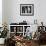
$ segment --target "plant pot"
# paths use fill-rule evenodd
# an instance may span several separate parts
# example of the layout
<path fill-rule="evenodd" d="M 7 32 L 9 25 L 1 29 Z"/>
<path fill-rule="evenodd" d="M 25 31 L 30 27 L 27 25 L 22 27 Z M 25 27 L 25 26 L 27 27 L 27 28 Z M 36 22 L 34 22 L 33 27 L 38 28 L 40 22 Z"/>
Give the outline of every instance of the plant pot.
<path fill-rule="evenodd" d="M 4 42 L 5 38 L 0 38 L 0 44 L 4 44 Z"/>

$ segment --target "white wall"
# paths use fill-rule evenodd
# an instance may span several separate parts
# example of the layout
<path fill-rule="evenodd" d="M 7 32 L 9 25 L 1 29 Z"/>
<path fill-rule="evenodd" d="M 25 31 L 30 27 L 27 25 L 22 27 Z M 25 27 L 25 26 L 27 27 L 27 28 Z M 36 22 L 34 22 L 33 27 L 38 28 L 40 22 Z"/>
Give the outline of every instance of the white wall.
<path fill-rule="evenodd" d="M 4 19 L 3 20 L 5 20 L 7 23 L 13 23 L 13 22 L 15 23 L 16 22 L 18 23 L 18 22 L 22 22 L 23 20 L 26 20 L 29 24 L 34 23 L 34 19 L 37 19 L 39 25 L 41 21 L 43 21 L 45 26 L 46 25 L 46 0 L 5 0 L 5 2 L 4 5 L 5 7 L 4 7 L 4 16 L 3 16 Z M 34 16 L 20 16 L 20 4 L 34 4 Z M 4 16 L 6 16 L 4 17 Z M 5 18 L 5 17 L 7 17 Z"/>
<path fill-rule="evenodd" d="M 2 0 L 0 0 L 0 27 L 2 27 Z"/>
<path fill-rule="evenodd" d="M 7 14 L 7 2 L 6 1 L 8 0 L 2 0 L 2 22 L 5 23 L 3 22 L 8 22 L 8 20 L 7 17 L 8 19 Z"/>

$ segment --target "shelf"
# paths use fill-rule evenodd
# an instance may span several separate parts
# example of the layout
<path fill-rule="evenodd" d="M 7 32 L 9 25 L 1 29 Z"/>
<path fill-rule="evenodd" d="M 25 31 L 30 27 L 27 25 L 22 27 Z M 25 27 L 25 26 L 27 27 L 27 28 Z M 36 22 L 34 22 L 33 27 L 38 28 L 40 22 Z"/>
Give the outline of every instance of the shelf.
<path fill-rule="evenodd" d="M 10 29 L 10 33 L 14 33 L 15 33 L 14 31 L 15 29 L 16 33 L 16 35 L 17 34 L 19 34 L 17 35 L 22 34 L 24 37 L 26 33 L 26 28 L 32 26 L 30 25 L 9 25 Z M 13 32 L 11 32 L 11 31 L 12 31 Z"/>
<path fill-rule="evenodd" d="M 18 33 L 24 33 L 22 32 L 15 32 Z"/>
<path fill-rule="evenodd" d="M 18 33 L 24 33 L 22 32 L 15 32 Z M 9 32 L 12 33 L 16 33 L 14 32 Z"/>
<path fill-rule="evenodd" d="M 14 32 L 9 32 L 12 33 L 16 33 Z"/>
<path fill-rule="evenodd" d="M 25 36 L 26 34 L 27 29 L 26 31 L 27 27 L 29 27 L 34 31 L 36 31 L 38 25 L 36 24 L 32 24 L 30 25 L 9 25 L 9 27 L 10 33 L 14 33 L 12 34 L 16 33 L 18 35 L 22 34 L 22 36 Z"/>
<path fill-rule="evenodd" d="M 29 25 L 8 25 L 11 26 L 28 26 L 35 25 L 39 25 L 37 24 L 29 24 L 31 25 L 27 24 Z"/>

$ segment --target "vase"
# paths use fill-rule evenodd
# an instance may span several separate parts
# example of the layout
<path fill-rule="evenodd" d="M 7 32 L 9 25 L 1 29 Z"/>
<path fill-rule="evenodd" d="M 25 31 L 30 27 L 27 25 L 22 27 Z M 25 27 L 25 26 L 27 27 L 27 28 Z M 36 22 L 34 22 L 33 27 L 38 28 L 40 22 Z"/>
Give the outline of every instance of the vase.
<path fill-rule="evenodd" d="M 0 44 L 4 44 L 4 42 L 5 38 L 0 38 Z"/>

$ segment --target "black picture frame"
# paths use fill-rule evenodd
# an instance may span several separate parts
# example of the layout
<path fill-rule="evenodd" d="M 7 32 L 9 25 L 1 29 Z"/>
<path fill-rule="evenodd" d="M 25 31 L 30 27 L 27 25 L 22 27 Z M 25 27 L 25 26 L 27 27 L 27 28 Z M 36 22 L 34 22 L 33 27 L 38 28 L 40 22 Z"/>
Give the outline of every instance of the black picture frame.
<path fill-rule="evenodd" d="M 34 14 L 34 4 L 20 4 L 20 15 L 23 16 L 33 16 Z"/>

